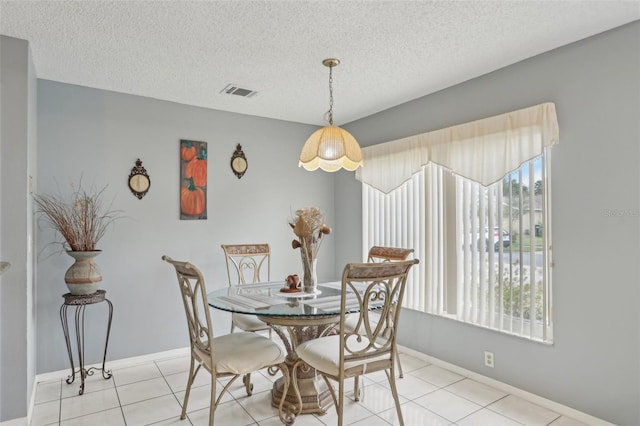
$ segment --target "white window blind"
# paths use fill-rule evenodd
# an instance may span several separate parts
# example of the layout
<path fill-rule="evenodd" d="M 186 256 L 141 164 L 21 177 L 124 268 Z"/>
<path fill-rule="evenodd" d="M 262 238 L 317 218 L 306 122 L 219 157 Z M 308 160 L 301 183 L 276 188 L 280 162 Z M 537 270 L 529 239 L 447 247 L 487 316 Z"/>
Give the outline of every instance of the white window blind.
<path fill-rule="evenodd" d="M 457 259 L 457 291 L 456 310 L 449 312 L 463 321 L 542 341 L 551 341 L 549 252 L 547 207 L 548 202 L 545 196 L 546 168 L 546 157 L 544 155 L 526 163 L 517 170 L 509 174 L 499 183 L 486 187 L 459 176 L 455 176 L 456 216 L 456 228 L 461 242 L 450 255 Z"/>
<path fill-rule="evenodd" d="M 376 245 L 414 248 L 414 256 L 422 261 L 413 268 L 407 282 L 404 307 L 442 316 L 528 338 L 547 342 L 552 341 L 550 284 L 550 251 L 546 168 L 547 158 L 543 155 L 528 162 L 496 184 L 486 187 L 468 179 L 453 174 L 440 166 L 429 164 L 399 188 L 387 194 L 363 184 L 363 247 L 367 248 Z"/>
<path fill-rule="evenodd" d="M 524 337 L 547 342 L 552 341 L 550 250 L 548 151 L 543 145 L 540 154 L 529 158 L 504 174 L 498 181 L 486 186 L 477 181 L 431 161 L 424 164 L 398 187 L 387 193 L 363 181 L 363 258 L 370 246 L 378 245 L 414 248 L 414 255 L 422 261 L 413 268 L 409 277 L 403 306 Z M 404 140 L 400 145 L 412 152 L 420 149 L 411 141 Z M 529 145 L 531 138 L 542 140 L 528 127 L 524 144 Z M 517 146 L 523 133 L 515 131 L 509 143 Z M 557 122 L 553 127 L 553 140 L 557 140 Z M 396 152 L 393 157 L 403 156 Z M 392 160 L 386 167 L 392 167 Z M 555 111 L 552 118 L 555 123 Z"/>
<path fill-rule="evenodd" d="M 363 256 L 366 259 L 369 248 L 375 245 L 414 248 L 414 258 L 422 259 L 426 249 L 425 227 L 423 221 L 426 208 L 426 198 L 421 195 L 425 190 L 425 178 L 419 174 L 413 176 L 406 184 L 389 194 L 385 194 L 363 184 L 363 214 L 363 233 L 364 237 Z M 430 268 L 422 268 L 418 271 L 412 268 L 408 278 L 405 294 L 406 305 L 417 310 L 425 311 L 428 298 L 424 286 L 419 284 L 425 282 L 425 272 Z"/>

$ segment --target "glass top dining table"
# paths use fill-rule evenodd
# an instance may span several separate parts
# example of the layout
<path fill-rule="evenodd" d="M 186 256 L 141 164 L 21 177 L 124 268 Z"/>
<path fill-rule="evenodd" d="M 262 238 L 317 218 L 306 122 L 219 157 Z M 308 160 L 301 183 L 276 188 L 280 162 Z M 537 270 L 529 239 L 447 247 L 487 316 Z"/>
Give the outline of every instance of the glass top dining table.
<path fill-rule="evenodd" d="M 341 313 L 341 281 L 319 284 L 317 292 L 313 294 L 298 292 L 290 292 L 283 287 L 283 282 L 270 282 L 230 286 L 212 291 L 208 293 L 208 304 L 217 309 L 237 313 L 271 317 L 279 317 L 286 318 L 301 317 L 305 318 L 335 316 Z M 347 294 L 345 314 L 359 311 L 359 306 L 355 293 Z"/>
<path fill-rule="evenodd" d="M 234 313 L 255 315 L 267 324 L 282 340 L 287 351 L 286 362 L 291 369 L 297 359 L 296 348 L 302 342 L 337 332 L 341 313 L 341 281 L 320 283 L 315 294 L 310 294 L 299 292 L 294 293 L 282 291 L 285 284 L 281 281 L 230 286 L 209 292 L 207 296 L 209 305 L 217 309 Z M 333 401 L 324 381 L 320 380 L 312 368 L 297 373 L 297 382 L 300 395 L 294 394 L 291 386 L 285 396 L 285 406 L 289 408 L 295 407 L 301 397 L 302 403 L 301 414 L 311 413 L 324 414 Z M 346 294 L 345 314 L 359 312 L 358 296 L 351 291 Z M 272 405 L 277 407 L 283 396 L 283 385 L 281 377 L 274 384 L 272 394 Z"/>

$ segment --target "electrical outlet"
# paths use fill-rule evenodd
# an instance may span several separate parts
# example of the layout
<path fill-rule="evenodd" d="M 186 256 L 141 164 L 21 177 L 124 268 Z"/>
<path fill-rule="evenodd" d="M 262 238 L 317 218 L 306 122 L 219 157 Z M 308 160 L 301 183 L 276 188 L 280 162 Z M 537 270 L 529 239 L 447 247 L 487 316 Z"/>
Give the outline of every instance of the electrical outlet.
<path fill-rule="evenodd" d="M 492 368 L 494 368 L 494 356 L 493 352 L 484 351 L 484 360 L 485 366 Z"/>

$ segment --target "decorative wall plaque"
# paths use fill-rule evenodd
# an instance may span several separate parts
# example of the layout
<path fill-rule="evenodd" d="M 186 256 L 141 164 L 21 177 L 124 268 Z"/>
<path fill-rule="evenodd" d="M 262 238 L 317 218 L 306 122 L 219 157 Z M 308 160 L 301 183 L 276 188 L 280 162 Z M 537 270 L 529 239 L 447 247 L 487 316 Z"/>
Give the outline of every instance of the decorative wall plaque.
<path fill-rule="evenodd" d="M 248 167 L 248 163 L 244 153 L 240 144 L 237 144 L 237 147 L 232 156 L 230 164 L 233 172 L 239 179 L 243 176 L 246 171 Z"/>
<path fill-rule="evenodd" d="M 142 165 L 142 161 L 139 159 L 137 159 L 136 164 L 131 170 L 128 180 L 128 184 L 131 191 L 138 199 L 142 199 L 146 194 L 149 190 L 150 186 L 150 178 L 146 170 Z"/>

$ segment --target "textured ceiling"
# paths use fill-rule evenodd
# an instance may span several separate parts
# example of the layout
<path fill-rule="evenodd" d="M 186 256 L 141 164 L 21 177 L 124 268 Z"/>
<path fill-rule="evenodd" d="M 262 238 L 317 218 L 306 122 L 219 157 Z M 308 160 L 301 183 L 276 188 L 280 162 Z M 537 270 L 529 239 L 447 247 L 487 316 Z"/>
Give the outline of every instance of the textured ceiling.
<path fill-rule="evenodd" d="M 639 19 L 640 1 L 169 1 L 0 1 L 0 34 L 29 40 L 38 78 L 167 100 L 185 104 L 323 126 L 329 100 L 328 69 L 321 64 L 324 58 L 335 57 L 343 61 L 334 71 L 334 121 L 340 125 L 442 89 L 555 48 Z M 220 93 L 230 83 L 259 93 L 250 98 Z"/>

